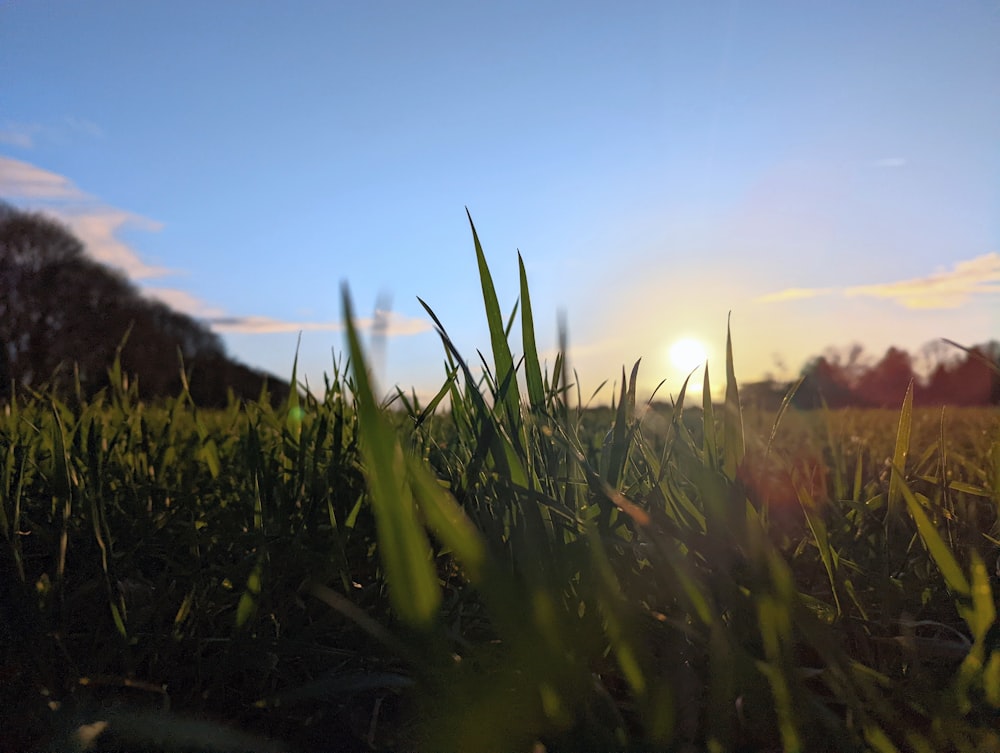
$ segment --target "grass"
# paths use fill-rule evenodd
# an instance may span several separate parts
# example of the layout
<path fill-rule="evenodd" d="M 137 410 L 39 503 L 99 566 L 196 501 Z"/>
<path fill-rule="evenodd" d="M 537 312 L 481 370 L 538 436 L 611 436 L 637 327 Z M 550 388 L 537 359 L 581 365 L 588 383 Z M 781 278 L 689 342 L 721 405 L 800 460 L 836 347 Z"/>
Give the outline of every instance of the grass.
<path fill-rule="evenodd" d="M 261 733 L 305 750 L 384 750 L 983 751 L 999 748 L 1000 657 L 993 591 L 1000 534 L 1000 433 L 996 411 L 919 411 L 901 394 L 899 412 L 743 413 L 730 346 L 727 353 L 725 402 L 689 405 L 684 388 L 672 404 L 637 404 L 637 367 L 622 374 L 610 409 L 584 410 L 561 357 L 545 372 L 536 353 L 532 303 L 523 262 L 519 304 L 505 317 L 473 226 L 492 360 L 471 364 L 454 348 L 444 323 L 424 304 L 439 331 L 449 372 L 439 394 L 426 406 L 400 390 L 388 407 L 375 399 L 358 333 L 348 325 L 348 366 L 337 365 L 322 398 L 297 394 L 278 410 L 263 400 L 208 413 L 194 406 L 187 391 L 156 406 L 140 403 L 122 374 L 112 371 L 115 389 L 86 404 L 41 394 L 21 396 L 0 418 L 0 602 L 3 606 L 0 699 L 8 750 L 80 750 L 82 729 L 95 737 L 94 746 L 175 750 L 274 750 Z M 352 322 L 350 295 L 344 289 L 344 321 Z"/>

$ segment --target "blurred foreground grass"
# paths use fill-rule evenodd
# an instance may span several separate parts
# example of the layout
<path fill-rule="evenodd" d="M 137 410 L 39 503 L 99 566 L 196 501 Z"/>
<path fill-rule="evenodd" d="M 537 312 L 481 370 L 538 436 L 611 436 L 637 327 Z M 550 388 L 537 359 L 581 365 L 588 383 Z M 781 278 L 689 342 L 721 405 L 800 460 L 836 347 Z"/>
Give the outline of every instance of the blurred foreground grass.
<path fill-rule="evenodd" d="M 430 306 L 445 349 L 448 379 L 429 405 L 399 390 L 389 406 L 377 404 L 356 330 L 348 328 L 349 367 L 336 367 L 321 398 L 296 394 L 278 410 L 263 400 L 206 413 L 185 392 L 157 407 L 140 403 L 124 375 L 113 371 L 114 391 L 86 404 L 45 395 L 21 396 L 0 418 L 0 727 L 4 750 L 278 750 L 349 750 L 968 751 L 1000 750 L 1000 645 L 995 603 L 1000 487 L 1000 422 L 994 410 L 913 411 L 908 393 L 898 414 L 874 411 L 743 413 L 729 348 L 724 402 L 689 404 L 683 390 L 671 404 L 636 404 L 636 369 L 620 375 L 611 409 L 583 410 L 561 355 L 549 372 L 539 362 L 524 264 L 518 306 L 504 317 L 473 227 L 492 356 L 475 367 L 456 351 Z M 353 320 L 346 289 L 343 319 Z"/>

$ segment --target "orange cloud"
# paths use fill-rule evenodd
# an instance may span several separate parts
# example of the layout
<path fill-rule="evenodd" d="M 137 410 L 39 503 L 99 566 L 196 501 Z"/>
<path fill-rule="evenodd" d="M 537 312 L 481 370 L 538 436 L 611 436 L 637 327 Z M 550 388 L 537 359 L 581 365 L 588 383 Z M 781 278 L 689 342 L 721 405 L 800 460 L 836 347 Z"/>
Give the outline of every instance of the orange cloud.
<path fill-rule="evenodd" d="M 1000 292 L 1000 253 L 990 253 L 971 260 L 958 262 L 952 271 L 938 272 L 925 277 L 888 283 L 847 288 L 844 292 L 848 297 L 863 296 L 890 299 L 907 308 L 931 309 L 956 308 L 962 305 L 973 295 Z"/>
<path fill-rule="evenodd" d="M 936 272 L 927 276 L 892 282 L 843 288 L 792 288 L 758 297 L 754 302 L 771 303 L 795 300 L 838 292 L 847 297 L 870 297 L 890 300 L 904 307 L 914 309 L 940 309 L 957 308 L 964 304 L 974 295 L 1000 293 L 1000 254 L 994 252 L 969 260 L 957 262 L 952 270 Z"/>
<path fill-rule="evenodd" d="M 769 294 L 756 298 L 754 302 L 769 303 L 804 299 L 828 295 L 837 291 L 833 288 L 790 288 L 778 292 Z"/>

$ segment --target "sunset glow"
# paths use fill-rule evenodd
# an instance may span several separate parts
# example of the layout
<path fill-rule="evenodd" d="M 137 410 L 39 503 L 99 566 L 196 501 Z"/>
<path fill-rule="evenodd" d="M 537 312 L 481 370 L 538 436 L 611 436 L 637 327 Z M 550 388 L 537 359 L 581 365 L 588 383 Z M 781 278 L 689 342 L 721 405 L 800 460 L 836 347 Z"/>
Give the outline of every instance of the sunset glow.
<path fill-rule="evenodd" d="M 858 342 L 876 359 L 892 345 L 913 353 L 940 336 L 971 346 L 1000 336 L 1000 151 L 1000 16 L 994 3 L 808 3 L 666 2 L 501 4 L 307 3 L 294 13 L 272 4 L 179 3 L 0 3 L 0 70 L 6 71 L 0 120 L 0 200 L 56 216 L 74 229 L 95 259 L 114 266 L 145 292 L 214 328 L 235 357 L 287 379 L 297 357 L 298 373 L 318 385 L 345 343 L 338 285 L 348 283 L 360 318 L 370 322 L 382 294 L 392 294 L 393 314 L 385 334 L 386 382 L 433 397 L 444 379 L 440 338 L 418 297 L 434 310 L 457 349 L 469 360 L 490 343 L 466 207 L 474 220 L 502 310 L 511 311 L 519 299 L 518 250 L 530 285 L 539 351 L 557 350 L 560 314 L 568 325 L 571 363 L 587 393 L 643 357 L 638 386 L 647 394 L 664 378 L 670 391 L 710 353 L 714 370 L 730 322 L 740 379 L 793 378 L 813 356 Z"/>
<path fill-rule="evenodd" d="M 672 365 L 681 371 L 687 373 L 704 365 L 707 355 L 704 345 L 698 340 L 691 338 L 685 338 L 675 342 L 669 349 L 669 355 Z"/>

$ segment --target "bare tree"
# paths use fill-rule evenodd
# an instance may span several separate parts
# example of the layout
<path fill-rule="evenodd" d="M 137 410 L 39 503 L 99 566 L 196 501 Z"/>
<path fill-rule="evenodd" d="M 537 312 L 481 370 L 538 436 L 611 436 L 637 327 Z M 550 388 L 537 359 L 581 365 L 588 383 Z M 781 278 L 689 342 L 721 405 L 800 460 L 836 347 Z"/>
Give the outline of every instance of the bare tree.
<path fill-rule="evenodd" d="M 45 215 L 21 212 L 0 201 L 0 395 L 4 396 L 11 382 L 34 388 L 46 385 L 67 393 L 79 385 L 84 394 L 91 394 L 107 385 L 107 371 L 122 343 L 121 358 L 123 370 L 138 377 L 141 397 L 175 394 L 181 389 L 179 352 L 186 367 L 200 362 L 214 365 L 202 374 L 198 392 L 212 404 L 225 404 L 229 387 L 238 388 L 237 396 L 257 398 L 266 376 L 228 360 L 220 338 L 197 320 L 146 298 L 120 273 L 87 256 L 83 244 L 65 227 Z M 280 380 L 271 380 L 273 394 L 288 396 Z"/>

